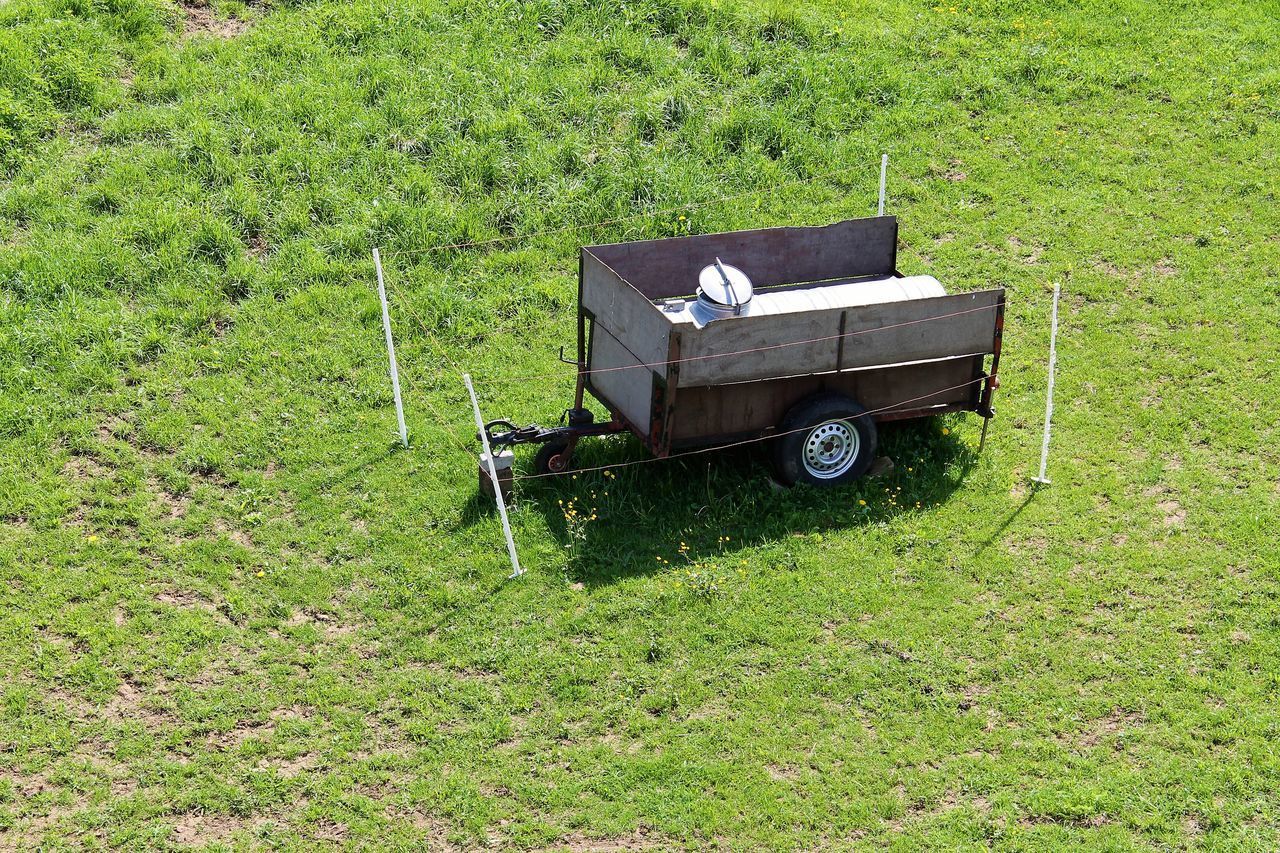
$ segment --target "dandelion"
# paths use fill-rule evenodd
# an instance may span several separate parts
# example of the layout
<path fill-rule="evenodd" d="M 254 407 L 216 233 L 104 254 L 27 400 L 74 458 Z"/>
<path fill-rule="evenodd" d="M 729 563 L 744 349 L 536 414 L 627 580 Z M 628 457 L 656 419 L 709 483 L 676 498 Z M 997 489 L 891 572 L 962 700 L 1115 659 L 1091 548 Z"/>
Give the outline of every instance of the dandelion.
<path fill-rule="evenodd" d="M 97 541 L 99 537 L 95 534 L 91 534 L 86 537 L 86 539 L 89 543 L 93 543 Z"/>
<path fill-rule="evenodd" d="M 865 500 L 863 499 L 859 499 L 857 503 L 861 506 L 865 506 L 867 505 Z"/>
<path fill-rule="evenodd" d="M 946 436 L 950 434 L 950 432 L 949 428 L 944 427 L 942 430 L 942 435 Z"/>
<path fill-rule="evenodd" d="M 261 578 L 265 576 L 265 571 L 260 569 L 255 573 L 255 577 Z"/>

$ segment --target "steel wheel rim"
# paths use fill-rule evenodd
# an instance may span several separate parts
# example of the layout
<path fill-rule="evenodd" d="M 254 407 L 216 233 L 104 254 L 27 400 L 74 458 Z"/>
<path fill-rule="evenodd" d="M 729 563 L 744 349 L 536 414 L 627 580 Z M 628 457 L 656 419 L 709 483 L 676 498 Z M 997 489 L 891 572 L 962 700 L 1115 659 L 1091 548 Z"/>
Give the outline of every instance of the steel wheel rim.
<path fill-rule="evenodd" d="M 860 435 L 852 423 L 842 419 L 834 419 L 815 426 L 805 437 L 802 449 L 802 460 L 805 470 L 815 478 L 823 480 L 834 479 L 846 473 L 853 465 L 860 452 Z"/>

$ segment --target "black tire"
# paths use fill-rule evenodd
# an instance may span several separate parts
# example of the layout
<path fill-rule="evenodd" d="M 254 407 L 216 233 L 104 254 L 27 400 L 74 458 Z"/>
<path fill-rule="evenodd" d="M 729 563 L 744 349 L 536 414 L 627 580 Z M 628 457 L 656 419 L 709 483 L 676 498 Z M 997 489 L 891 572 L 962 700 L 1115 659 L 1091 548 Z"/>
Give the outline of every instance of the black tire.
<path fill-rule="evenodd" d="M 786 485 L 805 483 L 818 486 L 837 486 L 851 482 L 865 474 L 875 457 L 877 441 L 876 425 L 864 408 L 848 397 L 833 393 L 822 393 L 800 402 L 789 411 L 779 426 L 780 437 L 774 442 L 774 459 L 778 480 Z"/>
<path fill-rule="evenodd" d="M 558 474 L 570 470 L 570 460 L 563 457 L 568 448 L 567 442 L 561 441 L 552 441 L 544 444 L 540 447 L 535 457 L 534 464 L 535 473 L 539 475 Z"/>

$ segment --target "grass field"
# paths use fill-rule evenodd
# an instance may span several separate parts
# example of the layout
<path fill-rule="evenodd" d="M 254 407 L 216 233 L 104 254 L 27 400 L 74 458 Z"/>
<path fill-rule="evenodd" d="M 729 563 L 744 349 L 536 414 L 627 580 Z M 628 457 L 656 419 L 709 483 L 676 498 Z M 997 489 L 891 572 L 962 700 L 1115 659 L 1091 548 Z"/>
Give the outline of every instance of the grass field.
<path fill-rule="evenodd" d="M 1268 3 L 811 3 L 358 0 L 184 8 L 155 0 L 5 0 L 0 22 L 0 848 L 310 847 L 725 848 L 1275 849 L 1280 843 L 1280 406 L 1279 15 Z M 745 227 L 823 223 L 873 212 L 879 152 L 892 154 L 889 207 L 902 221 L 901 268 L 937 275 L 952 291 L 1002 285 L 1011 293 L 997 417 L 981 457 L 973 417 L 884 431 L 895 473 L 850 489 L 776 491 L 752 449 L 522 484 L 512 519 L 528 575 L 509 583 L 499 524 L 475 492 L 473 428 L 459 369 L 475 374 L 487 415 L 553 422 L 570 401 L 572 378 L 555 353 L 573 340 L 578 244 Z M 413 447 L 398 449 L 369 248 L 385 247 Z M 1031 493 L 1042 420 L 1050 290 L 1064 285 L 1052 487 Z M 438 253 L 410 253 L 435 244 L 528 234 L 654 211 L 613 226 Z M 585 447 L 583 465 L 643 458 L 633 441 Z M 596 520 L 567 523 L 558 502 L 572 500 Z"/>

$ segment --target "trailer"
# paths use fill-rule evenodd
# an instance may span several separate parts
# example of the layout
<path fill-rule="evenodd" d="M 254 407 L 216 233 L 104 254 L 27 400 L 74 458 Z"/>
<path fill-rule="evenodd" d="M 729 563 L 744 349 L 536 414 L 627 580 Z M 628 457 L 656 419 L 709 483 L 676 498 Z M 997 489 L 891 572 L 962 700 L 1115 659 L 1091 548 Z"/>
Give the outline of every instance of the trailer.
<path fill-rule="evenodd" d="M 878 423 L 968 410 L 992 419 L 992 395 L 997 386 L 1005 301 L 1004 288 L 949 294 L 932 276 L 905 276 L 897 270 L 897 218 L 880 215 L 817 227 L 784 227 L 584 247 L 580 250 L 576 395 L 558 427 L 518 426 L 505 419 L 486 423 L 485 434 L 494 453 L 522 444 L 542 444 L 535 461 L 536 474 L 551 475 L 570 471 L 575 447 L 585 437 L 631 432 L 655 458 L 750 440 L 770 439 L 779 481 L 834 486 L 863 476 L 875 456 Z M 608 417 L 600 420 L 585 406 L 587 394 L 603 405 Z"/>

